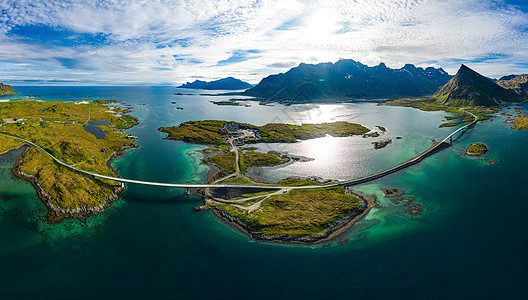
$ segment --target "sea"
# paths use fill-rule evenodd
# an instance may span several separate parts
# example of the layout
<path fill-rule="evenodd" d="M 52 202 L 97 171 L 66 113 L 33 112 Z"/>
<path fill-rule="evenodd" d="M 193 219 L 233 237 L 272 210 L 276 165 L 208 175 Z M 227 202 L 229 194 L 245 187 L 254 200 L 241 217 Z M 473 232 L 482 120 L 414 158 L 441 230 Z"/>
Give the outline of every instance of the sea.
<path fill-rule="evenodd" d="M 204 200 L 180 189 L 129 184 L 120 198 L 101 214 L 78 219 L 67 219 L 58 224 L 46 222 L 46 208 L 29 182 L 14 177 L 10 170 L 21 150 L 14 150 L 0 157 L 0 299 L 239 299 L 336 299 L 528 299 L 528 185 L 526 181 L 528 169 L 528 132 L 510 129 L 503 112 L 514 114 L 514 108 L 528 108 L 514 105 L 503 109 L 490 121 L 482 122 L 453 140 L 452 146 L 407 169 L 353 188 L 362 193 L 376 196 L 378 205 L 343 234 L 330 241 L 312 245 L 286 244 L 256 241 L 207 212 L 194 211 Z M 125 131 L 138 137 L 139 148 L 129 150 L 111 162 L 122 178 L 173 183 L 204 183 L 210 168 L 201 164 L 203 146 L 165 140 L 157 128 L 176 125 L 189 120 L 231 120 L 259 125 L 276 122 L 296 124 L 347 121 L 370 127 L 383 126 L 387 132 L 378 138 L 328 136 L 291 144 L 256 144 L 260 151 L 278 151 L 313 158 L 309 161 L 257 172 L 260 178 L 271 182 L 290 177 L 316 176 L 327 179 L 347 180 L 377 172 L 409 159 L 430 147 L 433 139 L 441 140 L 455 129 L 438 127 L 449 113 L 420 111 L 412 108 L 386 106 L 366 102 L 330 104 L 263 105 L 250 101 L 241 106 L 219 106 L 211 102 L 229 100 L 231 96 L 210 96 L 211 91 L 187 90 L 171 87 L 122 87 L 14 86 L 22 95 L 0 97 L 0 101 L 38 94 L 41 101 L 59 101 L 115 99 L 132 108 L 131 114 L 139 119 L 140 124 Z M 384 196 L 383 188 L 398 188 L 424 209 L 420 215 L 411 215 L 405 203 L 396 203 Z M 473 142 L 484 142 L 490 150 L 484 157 L 464 156 L 465 150 Z M 382 149 L 374 149 L 372 141 L 391 138 L 393 142 Z"/>

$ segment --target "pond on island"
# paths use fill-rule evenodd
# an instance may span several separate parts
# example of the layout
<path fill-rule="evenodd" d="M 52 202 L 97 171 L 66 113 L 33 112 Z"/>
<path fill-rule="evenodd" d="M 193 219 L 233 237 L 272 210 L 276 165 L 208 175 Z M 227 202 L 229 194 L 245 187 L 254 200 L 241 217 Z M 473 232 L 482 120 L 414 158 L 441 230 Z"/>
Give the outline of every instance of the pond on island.
<path fill-rule="evenodd" d="M 97 138 L 95 139 L 104 139 L 105 135 L 105 134 L 109 133 L 107 131 L 103 131 L 99 128 L 94 126 L 103 125 L 107 125 L 111 122 L 110 121 L 104 120 L 101 120 L 97 121 L 92 121 L 87 123 L 89 124 L 84 126 L 84 130 L 92 134 Z"/>

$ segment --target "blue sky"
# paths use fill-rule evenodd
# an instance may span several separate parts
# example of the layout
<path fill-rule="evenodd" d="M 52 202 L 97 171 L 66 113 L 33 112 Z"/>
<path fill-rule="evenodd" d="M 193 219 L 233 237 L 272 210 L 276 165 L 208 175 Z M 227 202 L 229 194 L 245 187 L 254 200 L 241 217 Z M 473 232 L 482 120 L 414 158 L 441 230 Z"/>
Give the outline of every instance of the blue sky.
<path fill-rule="evenodd" d="M 420 66 L 442 67 L 453 75 L 462 62 L 491 78 L 511 74 L 528 73 L 528 0 L 495 1 L 483 0 L 334 0 L 129 0 L 5 0 L 0 2 L 0 82 L 16 85 L 33 84 L 94 85 L 174 85 L 195 79 L 210 80 L 231 76 L 255 83 L 267 75 L 286 71 L 302 62 L 307 63 L 334 62 L 341 58 L 353 59 L 371 66 L 384 62 L 388 67 L 399 68 L 408 62 Z"/>

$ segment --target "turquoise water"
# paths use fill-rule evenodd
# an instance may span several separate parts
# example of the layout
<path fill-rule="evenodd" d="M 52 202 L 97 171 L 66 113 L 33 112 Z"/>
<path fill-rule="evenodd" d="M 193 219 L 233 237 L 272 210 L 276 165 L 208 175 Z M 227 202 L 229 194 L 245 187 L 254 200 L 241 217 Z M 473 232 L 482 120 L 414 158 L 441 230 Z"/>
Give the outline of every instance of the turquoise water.
<path fill-rule="evenodd" d="M 359 191 L 377 196 L 379 206 L 335 241 L 314 246 L 290 245 L 256 242 L 207 213 L 195 213 L 192 208 L 201 204 L 200 198 L 184 195 L 182 190 L 129 185 L 121 198 L 102 214 L 81 220 L 69 220 L 57 225 L 43 222 L 46 211 L 30 184 L 11 175 L 10 169 L 18 153 L 12 152 L 0 157 L 0 294 L 6 298 L 51 297 L 67 299 L 72 297 L 89 298 L 141 297 L 256 298 L 280 297 L 333 298 L 339 296 L 349 298 L 528 298 L 525 271 L 528 265 L 525 249 L 528 245 L 526 212 L 528 208 L 527 185 L 524 181 L 528 163 L 525 152 L 528 146 L 527 132 L 511 131 L 501 115 L 493 121 L 480 124 L 456 140 L 454 146 L 406 170 L 358 187 Z M 374 105 L 366 103 L 330 105 L 223 107 L 209 103 L 230 97 L 176 96 L 181 91 L 172 87 L 15 87 L 25 95 L 44 95 L 39 100 L 75 100 L 88 95 L 93 99 L 120 99 L 132 106 L 141 124 L 127 131 L 138 137 L 139 148 L 128 151 L 112 163 L 125 178 L 167 182 L 203 182 L 209 168 L 199 165 L 201 156 L 196 150 L 203 147 L 161 139 L 165 134 L 156 131 L 157 127 L 175 125 L 188 120 L 221 119 L 260 124 L 277 121 L 299 123 L 345 120 L 371 127 L 378 125 L 388 128 L 385 138 L 393 138 L 393 143 L 381 150 L 374 150 L 370 140 L 359 137 L 341 138 L 323 138 L 290 145 L 260 145 L 262 150 L 274 149 L 315 158 L 312 162 L 294 164 L 262 175 L 272 179 L 288 176 L 316 175 L 327 178 L 347 179 L 377 171 L 405 160 L 429 147 L 432 138 L 440 139 L 453 129 L 437 128 L 446 113 Z M 380 190 L 385 187 L 399 187 L 425 208 L 421 216 L 409 217 L 403 204 L 397 205 L 384 198 Z M 486 143 L 491 151 L 485 158 L 499 161 L 494 166 L 481 159 L 461 156 L 466 146 L 477 141 Z"/>

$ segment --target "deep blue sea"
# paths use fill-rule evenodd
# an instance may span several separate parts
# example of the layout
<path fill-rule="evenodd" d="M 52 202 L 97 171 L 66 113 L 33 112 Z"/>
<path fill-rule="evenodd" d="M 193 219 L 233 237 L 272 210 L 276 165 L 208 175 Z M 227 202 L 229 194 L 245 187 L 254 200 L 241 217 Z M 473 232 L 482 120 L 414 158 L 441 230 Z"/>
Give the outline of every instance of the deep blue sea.
<path fill-rule="evenodd" d="M 279 298 L 414 299 L 527 299 L 528 241 L 528 186 L 526 182 L 528 133 L 509 129 L 504 116 L 498 115 L 491 121 L 486 121 L 454 140 L 454 146 L 428 158 L 420 164 L 373 182 L 355 187 L 359 191 L 376 196 L 379 206 L 341 236 L 330 242 L 310 246 L 257 242 L 219 220 L 208 212 L 195 212 L 193 208 L 202 204 L 202 200 L 177 189 L 129 185 L 121 197 L 104 212 L 95 216 L 53 224 L 45 221 L 46 209 L 29 183 L 11 175 L 11 168 L 20 151 L 12 151 L 0 157 L 0 299 L 102 299 L 119 298 L 138 299 L 237 298 L 271 299 Z M 379 125 L 388 129 L 383 138 L 392 138 L 393 143 L 380 150 L 373 150 L 372 139 L 323 137 L 294 144 L 258 145 L 262 151 L 276 150 L 314 158 L 311 162 L 299 163 L 262 172 L 258 175 L 270 181 L 292 176 L 315 176 L 342 180 L 370 174 L 404 161 L 428 148 L 432 139 L 440 139 L 449 134 L 453 128 L 438 128 L 446 116 L 445 112 L 425 112 L 414 109 L 363 103 L 316 105 L 264 106 L 253 103 L 248 107 L 217 106 L 210 102 L 231 97 L 200 96 L 203 91 L 185 90 L 170 87 L 13 87 L 23 95 L 0 97 L 0 101 L 30 95 L 42 95 L 37 100 L 117 99 L 133 108 L 131 114 L 139 118 L 141 124 L 126 131 L 138 137 L 139 148 L 128 151 L 112 163 L 123 178 L 176 183 L 205 181 L 209 167 L 200 164 L 202 146 L 161 139 L 166 135 L 157 131 L 157 127 L 177 125 L 188 120 L 223 119 L 262 125 L 270 122 L 313 123 L 345 120 L 371 127 Z M 382 188 L 401 188 L 425 209 L 420 216 L 409 216 L 405 204 L 396 205 L 383 195 Z M 484 142 L 491 150 L 482 158 L 471 158 L 461 154 L 472 142 Z M 178 92 L 196 94 L 178 96 Z M 485 160 L 497 160 L 493 166 Z"/>

